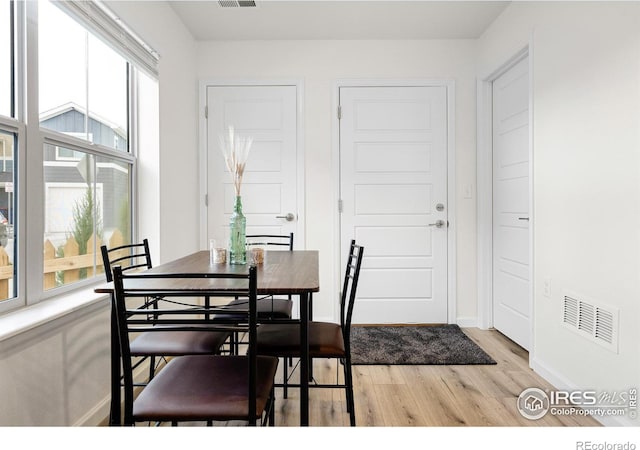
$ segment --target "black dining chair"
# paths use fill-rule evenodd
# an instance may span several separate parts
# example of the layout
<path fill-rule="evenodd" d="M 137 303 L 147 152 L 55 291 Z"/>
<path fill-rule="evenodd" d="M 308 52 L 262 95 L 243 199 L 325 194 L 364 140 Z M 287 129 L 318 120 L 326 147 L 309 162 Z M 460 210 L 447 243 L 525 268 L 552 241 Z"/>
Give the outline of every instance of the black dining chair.
<path fill-rule="evenodd" d="M 337 379 L 335 384 L 310 384 L 309 387 L 338 388 L 345 388 L 347 410 L 350 415 L 350 425 L 355 427 L 355 415 L 351 361 L 350 340 L 351 323 L 364 248 L 352 240 L 348 257 L 341 296 L 340 307 L 340 324 L 315 321 L 309 322 L 308 334 L 309 338 L 309 354 L 311 361 L 316 358 L 335 358 L 343 364 L 344 370 L 344 384 L 340 384 Z M 259 326 L 257 348 L 259 354 L 287 358 L 300 358 L 301 353 L 300 342 L 300 325 L 289 323 L 266 323 Z M 300 386 L 287 383 L 286 377 L 284 385 L 293 386 Z"/>
<path fill-rule="evenodd" d="M 292 315 L 292 307 L 293 303 L 290 295 L 286 297 L 269 296 L 258 298 L 258 319 L 262 321 L 266 320 L 291 319 Z M 267 249 L 283 249 L 292 251 L 294 247 L 294 233 L 292 232 L 287 235 L 263 234 L 250 234 L 246 235 L 247 241 L 247 250 L 250 251 L 252 246 L 263 246 Z M 230 306 L 239 305 L 243 305 L 243 299 L 231 301 Z"/>
<path fill-rule="evenodd" d="M 273 390 L 278 358 L 258 355 L 256 350 L 257 324 L 256 298 L 257 286 L 257 270 L 253 266 L 245 274 L 175 273 L 156 274 L 150 273 L 125 274 L 118 265 L 113 270 L 115 300 L 124 378 L 124 425 L 133 425 L 138 422 L 172 423 L 202 421 L 212 426 L 213 422 L 244 421 L 249 425 L 274 425 Z M 133 378 L 132 334 L 141 333 L 200 333 L 205 329 L 212 333 L 239 332 L 246 333 L 248 350 L 246 355 L 188 355 L 173 357 L 135 396 Z M 243 296 L 249 300 L 245 310 L 235 309 L 233 319 L 225 320 L 224 308 L 209 308 L 199 305 L 199 299 L 231 295 Z M 145 309 L 139 307 L 140 301 L 150 297 L 156 299 L 160 307 L 151 314 Z M 244 320 L 238 321 L 236 316 L 242 312 L 245 316 Z"/>
<path fill-rule="evenodd" d="M 258 304 L 257 308 L 258 320 L 262 322 L 266 321 L 288 319 L 292 318 L 293 303 L 291 295 L 285 297 L 269 295 L 258 298 Z M 250 253 L 252 246 L 262 246 L 268 249 L 279 249 L 292 251 L 294 247 L 294 233 L 292 232 L 287 235 L 265 234 L 250 234 L 246 235 L 247 241 L 247 249 Z M 237 298 L 229 303 L 229 308 L 243 308 L 246 304 L 246 299 Z M 238 336 L 232 336 L 232 345 L 236 352 L 239 344 Z"/>
<path fill-rule="evenodd" d="M 189 355 L 210 355 L 219 354 L 231 335 L 229 331 L 220 331 L 197 330 L 173 332 L 155 331 L 151 333 L 142 332 L 135 339 L 130 342 L 130 354 L 136 358 L 135 369 L 148 360 L 149 364 L 149 371 L 148 380 L 153 379 L 158 364 L 166 357 Z M 109 248 L 105 245 L 101 246 L 104 269 L 107 282 L 113 282 L 113 267 L 119 266 L 123 273 L 129 273 L 152 268 L 148 239 L 144 239 L 141 243 L 123 245 Z M 113 369 L 112 378 L 112 404 L 111 423 L 119 423 L 120 418 L 119 409 L 119 390 L 123 381 L 120 372 L 120 361 L 112 361 Z M 143 306 L 151 312 L 158 308 L 157 298 L 144 298 Z M 117 333 L 117 327 L 115 310 L 112 310 L 112 333 Z M 115 335 L 112 339 L 112 346 L 116 343 Z M 136 386 L 146 384 L 146 382 L 138 382 Z"/>
<path fill-rule="evenodd" d="M 150 361 L 149 378 L 153 378 L 156 366 L 155 357 L 177 356 L 192 354 L 215 354 L 220 353 L 222 347 L 231 334 L 227 332 L 193 331 L 188 332 L 170 333 L 157 332 L 140 334 L 131 344 L 131 351 L 133 355 L 141 358 L 148 357 Z M 148 241 L 144 239 L 141 243 L 123 245 L 111 248 L 101 246 L 105 274 L 107 282 L 111 282 L 113 278 L 112 268 L 116 265 L 120 266 L 123 272 L 127 272 L 144 269 L 152 269 L 152 264 Z M 145 308 L 152 309 L 157 309 L 157 299 L 151 298 L 146 298 Z"/>

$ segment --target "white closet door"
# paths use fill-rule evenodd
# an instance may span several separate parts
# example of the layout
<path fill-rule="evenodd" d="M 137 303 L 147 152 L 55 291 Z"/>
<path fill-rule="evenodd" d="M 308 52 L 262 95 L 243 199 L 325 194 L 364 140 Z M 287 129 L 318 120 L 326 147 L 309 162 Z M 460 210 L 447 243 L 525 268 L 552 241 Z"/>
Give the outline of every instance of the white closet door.
<path fill-rule="evenodd" d="M 530 346 L 530 279 L 529 254 L 530 250 L 529 231 L 529 89 L 528 60 L 524 59 L 493 82 L 493 320 L 495 328 L 526 349 Z"/>
<path fill-rule="evenodd" d="M 208 120 L 207 125 L 208 182 L 209 205 L 208 210 L 208 236 L 227 240 L 229 217 L 233 210 L 235 195 L 232 180 L 226 168 L 217 137 L 232 125 L 238 134 L 253 137 L 253 144 L 249 154 L 241 190 L 244 214 L 247 218 L 247 234 L 283 234 L 296 233 L 298 224 L 297 204 L 297 141 L 296 86 L 208 86 L 207 91 Z"/>
<path fill-rule="evenodd" d="M 365 248 L 354 318 L 355 323 L 447 323 L 447 104 L 445 87 L 346 87 L 340 89 L 341 118 L 340 123 L 340 155 L 342 212 L 341 217 L 341 255 L 345 258 L 352 237 Z"/>

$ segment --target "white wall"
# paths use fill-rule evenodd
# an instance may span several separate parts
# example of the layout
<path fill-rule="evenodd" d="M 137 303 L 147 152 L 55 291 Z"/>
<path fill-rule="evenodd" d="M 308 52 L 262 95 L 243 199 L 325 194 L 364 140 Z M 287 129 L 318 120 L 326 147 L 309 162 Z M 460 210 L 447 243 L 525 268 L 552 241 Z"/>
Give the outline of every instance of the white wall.
<path fill-rule="evenodd" d="M 333 303 L 337 302 L 337 284 L 342 271 L 335 272 L 340 256 L 335 254 L 335 243 L 339 237 L 334 235 L 333 225 L 337 207 L 332 196 L 331 183 L 337 183 L 334 168 L 332 141 L 332 120 L 335 115 L 332 105 L 336 81 L 352 79 L 415 79 L 438 78 L 455 80 L 455 127 L 457 194 L 457 234 L 458 296 L 457 313 L 459 318 L 475 320 L 477 315 L 475 284 L 475 200 L 461 198 L 462 184 L 475 184 L 475 83 L 474 60 L 475 40 L 428 41 L 251 41 L 201 42 L 198 46 L 197 77 L 203 81 L 215 79 L 304 79 L 304 142 L 306 173 L 306 248 L 320 250 L 320 292 L 314 296 L 314 317 L 333 318 Z"/>
<path fill-rule="evenodd" d="M 2 403 L 0 410 L 0 426 L 63 426 L 87 423 L 98 424 L 109 410 L 105 408 L 109 393 L 109 314 L 108 301 L 87 306 L 15 336 L 0 340 L 0 396 Z"/>
<path fill-rule="evenodd" d="M 140 190 L 140 203 L 156 203 L 159 210 L 159 217 L 154 214 L 140 216 L 141 227 L 149 233 L 138 238 L 148 237 L 151 245 L 156 245 L 158 251 L 153 253 L 154 265 L 180 257 L 198 250 L 199 217 L 198 164 L 198 86 L 195 74 L 196 52 L 195 40 L 166 2 L 129 1 L 115 1 L 107 3 L 122 19 L 129 26 L 160 54 L 159 68 L 160 74 L 159 90 L 160 128 L 159 176 L 157 189 Z"/>
<path fill-rule="evenodd" d="M 533 68 L 534 272 L 534 346 L 532 366 L 559 387 L 619 391 L 640 386 L 640 326 L 640 151 L 640 5 L 636 3 L 515 2 L 495 21 L 478 42 L 478 73 L 482 76 L 493 71 L 532 39 Z M 620 314 L 619 351 L 615 353 L 568 330 L 561 323 L 561 302 L 565 290 L 570 290 L 585 298 L 617 308 Z M 542 288 L 545 278 L 551 279 L 551 297 L 544 297 Z M 628 417 L 617 423 L 632 423 Z"/>

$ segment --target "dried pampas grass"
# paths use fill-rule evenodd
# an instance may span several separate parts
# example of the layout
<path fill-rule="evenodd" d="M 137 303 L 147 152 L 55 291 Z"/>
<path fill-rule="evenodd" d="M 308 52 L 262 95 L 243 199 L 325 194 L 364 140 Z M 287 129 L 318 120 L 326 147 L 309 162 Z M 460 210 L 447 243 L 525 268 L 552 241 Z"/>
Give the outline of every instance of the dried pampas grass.
<path fill-rule="evenodd" d="M 241 185 L 247 159 L 253 140 L 251 137 L 242 137 L 236 134 L 233 126 L 229 126 L 228 132 L 219 136 L 220 147 L 224 157 L 227 169 L 231 174 L 233 178 L 235 193 L 236 196 L 240 196 Z"/>

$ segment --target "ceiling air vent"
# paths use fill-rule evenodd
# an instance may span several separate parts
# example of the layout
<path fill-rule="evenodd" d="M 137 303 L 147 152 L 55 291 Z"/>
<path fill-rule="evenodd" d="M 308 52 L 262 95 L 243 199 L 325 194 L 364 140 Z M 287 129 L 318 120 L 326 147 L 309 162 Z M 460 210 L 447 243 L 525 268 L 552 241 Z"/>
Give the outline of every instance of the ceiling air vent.
<path fill-rule="evenodd" d="M 617 334 L 618 322 L 618 310 L 612 307 L 597 304 L 589 299 L 583 297 L 573 293 L 566 293 L 563 299 L 562 317 L 563 323 L 568 328 L 584 337 L 605 347 L 614 352 L 618 352 Z"/>
<path fill-rule="evenodd" d="M 224 8 L 245 7 L 256 7 L 256 1 L 250 0 L 219 0 L 218 2 L 220 6 Z"/>

